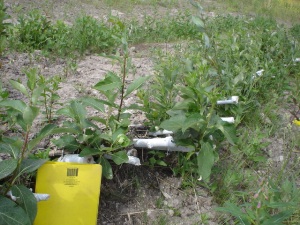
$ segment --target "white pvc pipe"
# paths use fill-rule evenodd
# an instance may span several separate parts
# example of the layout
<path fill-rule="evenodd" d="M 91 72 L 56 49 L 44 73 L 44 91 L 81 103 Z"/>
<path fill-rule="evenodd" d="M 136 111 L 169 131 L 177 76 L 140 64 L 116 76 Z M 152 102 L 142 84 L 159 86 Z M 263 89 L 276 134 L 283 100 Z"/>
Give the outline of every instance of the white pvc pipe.
<path fill-rule="evenodd" d="M 236 122 L 235 121 L 234 117 L 221 117 L 221 120 L 225 122 L 232 123 Z"/>
<path fill-rule="evenodd" d="M 144 139 L 133 139 L 134 145 L 134 147 L 139 148 L 151 149 L 158 150 L 172 151 L 189 152 L 193 150 L 193 148 L 181 146 L 177 146 L 174 142 L 174 140 L 172 136 L 167 136 L 169 137 L 162 138 Z"/>
<path fill-rule="evenodd" d="M 154 136 L 157 137 L 155 136 L 170 135 L 174 133 L 172 131 L 164 130 L 160 130 L 153 132 L 149 132 L 149 136 Z"/>
<path fill-rule="evenodd" d="M 296 58 L 292 61 L 296 62 L 300 62 L 300 58 Z"/>
<path fill-rule="evenodd" d="M 231 96 L 231 98 L 227 100 L 221 100 L 217 101 L 217 105 L 230 104 L 237 104 L 238 102 L 239 97 L 237 96 Z"/>
<path fill-rule="evenodd" d="M 36 198 L 37 202 L 41 201 L 45 201 L 49 199 L 51 197 L 49 196 L 51 195 L 47 194 L 33 193 L 34 197 Z M 10 200 L 17 201 L 18 198 L 20 198 L 13 195 L 11 190 L 7 192 L 7 196 L 8 196 L 12 199 Z M 31 188 L 30 190 L 32 191 Z"/>
<path fill-rule="evenodd" d="M 48 194 L 34 193 L 33 193 L 38 203 L 40 201 L 45 201 L 49 199 L 50 197 L 50 195 Z"/>

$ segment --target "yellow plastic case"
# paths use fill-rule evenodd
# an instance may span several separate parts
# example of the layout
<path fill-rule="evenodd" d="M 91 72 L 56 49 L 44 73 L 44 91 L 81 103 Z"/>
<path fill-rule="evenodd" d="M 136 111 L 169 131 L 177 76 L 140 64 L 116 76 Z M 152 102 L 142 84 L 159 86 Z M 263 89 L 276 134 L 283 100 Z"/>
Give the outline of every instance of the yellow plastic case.
<path fill-rule="evenodd" d="M 38 209 L 37 216 L 34 222 L 34 225 L 96 225 L 97 221 L 98 209 L 100 196 L 100 192 L 102 169 L 101 165 L 97 164 L 83 164 L 59 162 L 47 162 L 37 170 L 36 193 L 43 193 L 50 194 L 50 200 L 38 202 Z"/>

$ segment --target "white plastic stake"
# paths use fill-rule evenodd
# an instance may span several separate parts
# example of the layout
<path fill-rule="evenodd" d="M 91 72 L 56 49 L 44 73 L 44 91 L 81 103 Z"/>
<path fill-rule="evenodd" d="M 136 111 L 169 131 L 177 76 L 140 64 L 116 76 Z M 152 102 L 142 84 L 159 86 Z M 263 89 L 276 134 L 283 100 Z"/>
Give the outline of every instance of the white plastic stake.
<path fill-rule="evenodd" d="M 138 148 L 142 148 L 159 150 L 172 151 L 189 152 L 193 150 L 192 148 L 181 146 L 177 146 L 174 142 L 174 140 L 172 136 L 167 136 L 169 137 L 162 138 L 144 139 L 133 139 L 134 145 L 134 147 Z"/>
<path fill-rule="evenodd" d="M 160 130 L 153 132 L 149 132 L 149 136 L 152 136 L 157 137 L 155 136 L 170 135 L 174 133 L 172 131 L 164 130 Z"/>
<path fill-rule="evenodd" d="M 231 98 L 227 100 L 221 100 L 217 101 L 217 105 L 232 104 L 237 104 L 238 102 L 239 97 L 237 96 L 231 96 Z"/>
<path fill-rule="evenodd" d="M 221 120 L 225 122 L 232 123 L 234 123 L 235 122 L 234 117 L 221 117 Z"/>

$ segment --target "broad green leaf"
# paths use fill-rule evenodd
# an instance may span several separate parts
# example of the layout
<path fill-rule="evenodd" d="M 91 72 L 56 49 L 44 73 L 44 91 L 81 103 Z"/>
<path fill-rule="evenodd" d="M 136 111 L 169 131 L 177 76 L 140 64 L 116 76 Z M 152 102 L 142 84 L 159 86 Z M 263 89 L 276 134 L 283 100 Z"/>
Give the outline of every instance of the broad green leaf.
<path fill-rule="evenodd" d="M 108 134 L 104 133 L 103 132 L 100 136 L 100 138 L 108 141 L 110 142 L 114 141 L 112 139 L 112 136 Z"/>
<path fill-rule="evenodd" d="M 105 125 L 106 125 L 106 121 L 107 123 L 106 119 L 96 116 L 92 116 L 94 117 L 89 117 L 88 119 L 96 121 L 101 123 Z"/>
<path fill-rule="evenodd" d="M 36 86 L 37 70 L 36 68 L 33 68 L 27 71 L 25 71 L 25 73 L 27 77 L 28 80 L 27 83 L 28 88 L 32 91 Z"/>
<path fill-rule="evenodd" d="M 235 145 L 235 144 L 237 141 L 236 131 L 234 125 L 224 122 L 221 122 L 216 125 L 216 126 L 224 135 L 230 144 Z"/>
<path fill-rule="evenodd" d="M 190 104 L 195 101 L 191 100 L 193 99 L 186 99 L 182 101 L 176 103 L 174 107 L 173 106 L 172 110 L 185 110 L 189 109 Z"/>
<path fill-rule="evenodd" d="M 1 143 L 0 146 L 0 153 L 6 153 L 11 154 L 9 155 L 15 159 L 18 159 L 20 152 L 21 147 L 18 145 L 19 141 L 15 141 L 15 143 Z"/>
<path fill-rule="evenodd" d="M 62 115 L 75 119 L 73 113 L 71 111 L 70 107 L 65 107 L 67 108 L 62 108 L 56 111 L 58 112 L 55 112 L 59 115 Z"/>
<path fill-rule="evenodd" d="M 156 164 L 162 166 L 167 166 L 167 165 L 164 161 L 160 160 L 156 160 Z"/>
<path fill-rule="evenodd" d="M 113 178 L 113 174 L 111 165 L 110 165 L 109 161 L 102 156 L 101 158 L 100 156 L 99 162 L 102 167 L 102 174 L 104 177 L 108 179 L 112 179 Z"/>
<path fill-rule="evenodd" d="M 32 126 L 32 124 L 34 120 L 38 115 L 39 113 L 39 109 L 38 107 L 28 106 L 27 106 L 24 111 L 23 113 L 23 117 L 24 121 L 27 125 Z"/>
<path fill-rule="evenodd" d="M 86 106 L 90 106 L 97 110 L 102 111 L 100 112 L 105 112 L 105 110 L 103 102 L 97 99 L 89 97 L 85 97 L 87 98 L 82 98 L 82 100 L 81 100 Z"/>
<path fill-rule="evenodd" d="M 199 28 L 203 29 L 204 27 L 204 23 L 199 17 L 193 16 L 192 15 L 192 20 L 195 25 Z"/>
<path fill-rule="evenodd" d="M 285 211 L 284 211 L 274 215 L 269 219 L 265 220 L 262 224 L 263 225 L 283 225 L 283 223 L 284 221 L 292 216 L 294 212 L 294 210 L 287 210 Z"/>
<path fill-rule="evenodd" d="M 210 40 L 207 34 L 204 33 L 203 36 L 204 41 L 206 49 L 207 48 L 211 47 L 210 46 Z"/>
<path fill-rule="evenodd" d="M 52 140 L 53 144 L 60 148 L 64 148 L 68 150 L 73 151 L 78 150 L 76 149 L 80 148 L 80 144 L 77 142 L 76 138 L 71 135 L 64 135 L 62 136 L 56 140 Z"/>
<path fill-rule="evenodd" d="M 160 126 L 161 128 L 175 132 L 176 131 L 182 129 L 182 128 L 184 125 L 184 124 L 186 117 L 183 115 L 178 115 L 180 116 L 175 116 L 170 118 L 170 119 L 163 121 Z"/>
<path fill-rule="evenodd" d="M 17 202 L 19 206 L 21 206 L 26 213 L 28 215 L 31 222 L 32 223 L 33 223 L 37 213 L 37 202 L 35 197 L 33 194 L 29 189 L 22 185 L 16 185 L 12 187 L 12 194 L 17 197 Z"/>
<path fill-rule="evenodd" d="M 136 79 L 128 86 L 124 96 L 125 98 L 134 91 L 140 88 L 145 82 L 147 80 L 151 77 L 150 76 L 146 76 L 144 77 L 140 77 Z"/>
<path fill-rule="evenodd" d="M 26 105 L 23 101 L 19 100 L 4 100 L 0 102 L 0 107 L 10 107 L 14 109 L 23 113 L 24 109 L 25 111 Z"/>
<path fill-rule="evenodd" d="M 180 91 L 182 94 L 183 98 L 187 99 L 191 98 L 189 99 L 194 99 L 196 98 L 196 94 L 194 90 L 190 87 L 186 86 L 188 87 L 180 87 Z"/>
<path fill-rule="evenodd" d="M 213 148 L 210 143 L 206 142 L 202 142 L 200 151 L 197 157 L 198 170 L 199 176 L 201 176 L 204 181 L 208 181 L 211 173 L 211 170 L 215 161 L 214 151 Z"/>
<path fill-rule="evenodd" d="M 19 176 L 24 173 L 28 173 L 32 172 L 36 170 L 46 162 L 48 160 L 42 159 L 24 159 L 21 164 L 19 173 L 18 177 Z"/>
<path fill-rule="evenodd" d="M 40 98 L 43 91 L 45 87 L 44 86 L 43 84 L 42 86 L 40 86 L 36 88 L 33 90 L 31 100 L 34 105 L 36 105 L 38 101 L 39 97 Z"/>
<path fill-rule="evenodd" d="M 25 86 L 22 84 L 16 81 L 12 80 L 10 80 L 10 84 L 14 87 L 13 88 L 19 91 L 23 94 L 28 97 L 29 95 L 27 90 Z"/>
<path fill-rule="evenodd" d="M 82 125 L 86 124 L 85 123 L 86 116 L 87 112 L 84 106 L 80 103 L 76 101 L 72 101 L 70 105 L 71 112 L 72 112 L 75 118 L 74 118 L 76 121 Z"/>
<path fill-rule="evenodd" d="M 204 122 L 205 122 L 202 117 L 199 113 L 194 113 L 196 114 L 193 114 L 187 118 L 185 120 L 182 127 L 182 132 L 184 133 L 187 129 L 192 128 L 196 130 L 197 131 L 199 131 L 201 129 L 201 125 L 200 124 Z"/>
<path fill-rule="evenodd" d="M 113 132 L 112 137 L 113 142 L 117 142 L 116 141 L 118 138 L 118 136 L 123 134 L 126 133 L 126 129 L 120 128 L 119 128 Z"/>
<path fill-rule="evenodd" d="M 28 145 L 28 149 L 31 150 L 37 145 L 38 145 L 40 141 L 46 137 L 51 134 L 53 134 L 52 132 L 56 127 L 56 125 L 52 124 L 47 124 L 37 135 L 37 137 L 31 140 Z"/>
<path fill-rule="evenodd" d="M 94 89 L 95 89 L 102 92 L 103 93 L 107 96 L 111 93 L 107 92 L 110 91 L 116 90 L 121 88 L 122 84 L 122 83 L 119 77 L 115 74 L 111 72 L 110 72 L 106 75 L 105 79 L 97 83 L 94 87 Z"/>
<path fill-rule="evenodd" d="M 82 150 L 79 155 L 81 157 L 87 156 L 96 155 L 100 153 L 100 150 L 96 148 L 92 148 L 86 147 L 83 149 Z"/>
<path fill-rule="evenodd" d="M 18 160 L 16 159 L 8 159 L 6 160 L 0 161 L 0 179 L 2 179 L 8 176 L 16 169 L 18 164 Z"/>
<path fill-rule="evenodd" d="M 81 131 L 73 128 L 63 127 L 57 127 L 59 128 L 54 128 L 51 132 L 51 134 L 61 134 L 66 133 L 75 134 L 79 134 L 80 132 Z"/>
<path fill-rule="evenodd" d="M 121 163 L 126 163 L 128 161 L 128 157 L 126 151 L 119 151 L 119 152 L 112 154 L 112 160 L 118 165 L 123 164 Z"/>
<path fill-rule="evenodd" d="M 115 142 L 116 142 L 118 146 L 126 147 L 130 145 L 131 144 L 131 140 L 124 134 L 119 134 L 116 139 Z"/>
<path fill-rule="evenodd" d="M 28 127 L 24 120 L 23 116 L 20 114 L 18 114 L 17 117 L 17 124 L 24 130 L 22 131 L 27 131 L 28 129 Z"/>
<path fill-rule="evenodd" d="M 3 225 L 30 225 L 32 224 L 28 216 L 24 210 L 14 202 L 11 200 L 5 197 L 0 195 L 0 224 Z"/>

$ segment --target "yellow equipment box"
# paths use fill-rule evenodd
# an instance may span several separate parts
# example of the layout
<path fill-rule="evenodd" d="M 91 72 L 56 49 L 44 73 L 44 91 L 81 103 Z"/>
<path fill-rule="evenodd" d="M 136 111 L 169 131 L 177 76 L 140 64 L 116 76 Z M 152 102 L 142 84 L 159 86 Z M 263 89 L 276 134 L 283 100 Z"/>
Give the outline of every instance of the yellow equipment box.
<path fill-rule="evenodd" d="M 41 193 L 50 194 L 50 198 L 46 201 L 42 201 L 38 202 L 38 210 L 34 225 L 96 225 L 97 223 L 98 208 L 99 204 L 102 169 L 101 165 L 97 164 L 83 164 L 60 162 L 47 162 L 38 169 L 37 175 L 36 188 L 35 193 Z"/>

